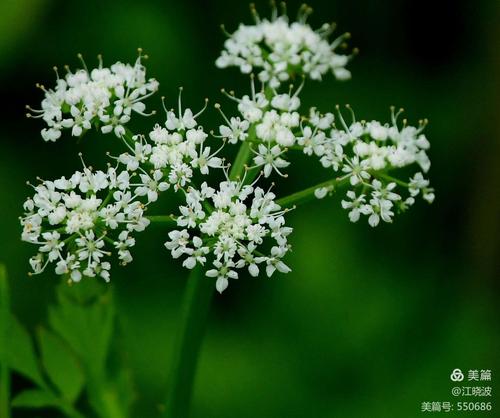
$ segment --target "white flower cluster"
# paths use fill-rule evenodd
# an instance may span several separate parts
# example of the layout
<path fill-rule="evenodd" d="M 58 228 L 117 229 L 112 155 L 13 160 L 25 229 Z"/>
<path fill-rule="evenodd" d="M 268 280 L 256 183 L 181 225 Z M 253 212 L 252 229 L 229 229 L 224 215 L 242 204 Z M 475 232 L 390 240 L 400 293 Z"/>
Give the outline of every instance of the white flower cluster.
<path fill-rule="evenodd" d="M 273 96 L 269 98 L 262 92 L 255 93 L 255 89 L 252 80 L 252 96 L 245 95 L 241 99 L 229 94 L 228 97 L 237 102 L 239 112 L 243 119 L 236 117 L 227 118 L 221 111 L 227 124 L 219 127 L 220 137 L 226 139 L 231 143 L 248 140 L 250 126 L 252 126 L 253 140 L 256 146 L 252 148 L 254 167 L 262 167 L 265 177 L 269 177 L 274 170 L 281 176 L 286 176 L 280 171 L 290 164 L 283 157 L 288 148 L 296 144 L 297 140 L 294 132 L 300 125 L 300 116 L 297 110 L 300 105 L 300 99 L 298 98 L 301 88 L 297 90 L 295 94 L 279 94 L 273 90 Z"/>
<path fill-rule="evenodd" d="M 125 265 L 132 260 L 130 249 L 135 243 L 132 233 L 144 230 L 150 223 L 144 214 L 146 207 L 150 201 L 154 200 L 150 194 L 151 187 L 148 175 L 131 173 L 126 170 L 120 171 L 116 168 L 110 166 L 106 172 L 93 170 L 89 167 L 84 167 L 83 171 L 77 171 L 68 179 L 62 177 L 54 181 L 44 181 L 34 188 L 35 192 L 33 197 L 26 200 L 24 204 L 25 214 L 20 220 L 23 227 L 22 240 L 39 246 L 39 253 L 29 260 L 34 274 L 42 273 L 49 263 L 55 263 L 55 272 L 62 275 L 67 274 L 74 281 L 80 281 L 82 276 L 93 277 L 99 276 L 108 281 L 109 277 L 110 264 L 107 260 L 111 254 L 111 250 L 115 250 L 120 261 Z M 167 187 L 166 183 L 159 182 L 158 189 L 163 190 Z"/>
<path fill-rule="evenodd" d="M 213 152 L 210 146 L 204 145 L 208 136 L 195 119 L 205 110 L 206 106 L 195 115 L 189 107 L 183 111 L 179 97 L 179 107 L 177 115 L 173 110 L 167 111 L 167 119 L 164 127 L 156 123 L 153 130 L 148 134 L 149 139 L 140 135 L 133 136 L 133 143 L 123 140 L 130 150 L 116 158 L 119 162 L 125 165 L 129 171 L 151 169 L 157 178 L 151 178 L 151 187 L 152 191 L 157 185 L 158 179 L 165 175 L 167 183 L 172 185 L 176 191 L 186 186 L 191 180 L 194 174 L 193 169 L 199 170 L 201 174 L 207 175 L 210 168 L 223 168 L 223 160 L 216 155 L 221 151 L 222 146 Z M 141 176 L 148 176 L 144 172 Z"/>
<path fill-rule="evenodd" d="M 211 153 L 210 146 L 204 146 L 207 135 L 195 120 L 205 107 L 196 115 L 189 109 L 182 110 L 179 95 L 179 112 L 167 111 L 165 128 L 157 124 L 149 134 L 149 141 L 144 135 L 122 138 L 128 150 L 116 157 L 110 157 L 117 161 L 117 167 L 124 166 L 121 172 L 111 166 L 106 173 L 85 168 L 82 172 L 76 172 L 68 181 L 64 177 L 53 182 L 45 181 L 35 188 L 35 196 L 27 200 L 24 206 L 26 212 L 21 221 L 24 228 L 22 239 L 40 246 L 40 251 L 30 262 L 35 273 L 41 273 L 49 262 L 56 262 L 56 273 L 61 274 L 69 273 L 73 281 L 80 280 L 82 274 L 91 277 L 98 275 L 108 280 L 110 263 L 100 259 L 109 253 L 104 247 L 105 242 L 110 242 L 118 251 L 119 259 L 126 264 L 132 259 L 127 248 L 135 244 L 127 231 L 142 231 L 150 222 L 144 215 L 145 207 L 158 199 L 158 195 L 173 185 L 174 190 L 182 189 L 192 180 L 194 168 L 207 175 L 210 168 L 223 168 L 223 160 L 215 155 L 221 150 Z M 119 232 L 115 238 L 111 238 L 109 232 Z M 91 248 L 95 253 L 89 254 L 87 248 Z M 98 195 L 108 193 L 103 197 Z"/>
<path fill-rule="evenodd" d="M 421 122 L 418 128 L 404 124 L 402 130 L 397 126 L 397 115 L 392 110 L 392 123 L 383 125 L 377 121 L 365 122 L 354 122 L 348 127 L 339 111 L 339 116 L 343 129 L 337 129 L 333 123 L 333 114 L 320 115 L 312 108 L 308 124 L 301 127 L 303 136 L 297 141 L 303 148 L 304 153 L 318 157 L 323 166 L 343 173 L 341 180 L 348 180 L 352 188 L 347 193 L 348 201 L 342 201 L 343 208 L 350 210 L 349 217 L 352 222 L 356 222 L 361 214 L 367 215 L 370 226 L 377 226 L 381 219 L 386 222 L 391 222 L 394 215 L 393 209 L 395 205 L 402 212 L 414 203 L 414 197 L 422 191 L 422 198 L 430 203 L 434 200 L 434 192 L 421 172 L 418 172 L 406 183 L 387 174 L 391 171 L 416 164 L 422 171 L 427 172 L 431 165 L 427 154 L 430 144 L 422 132 L 426 122 Z M 315 192 L 316 197 L 321 198 L 334 189 L 320 188 Z M 395 191 L 398 186 L 409 191 L 409 196 L 405 199 Z"/>
<path fill-rule="evenodd" d="M 250 141 L 254 164 L 251 168 L 262 168 L 265 177 L 269 177 L 273 171 L 284 177 L 283 169 L 290 165 L 285 156 L 291 150 L 298 150 L 306 155 L 317 157 L 324 167 L 343 174 L 338 181 L 348 180 L 353 190 L 349 190 L 348 197 L 355 202 L 343 202 L 345 209 L 352 208 L 350 218 L 355 223 L 361 214 L 369 215 L 369 225 L 376 226 L 381 219 L 387 222 L 392 221 L 394 205 L 402 212 L 413 204 L 418 191 L 422 190 L 422 197 L 431 203 L 435 194 L 420 172 L 413 182 L 391 181 L 387 172 L 416 164 L 424 173 L 430 169 L 430 160 L 427 154 L 430 144 L 423 132 L 426 122 L 422 121 L 418 127 L 407 126 L 405 121 L 401 129 L 396 122 L 401 111 L 396 114 L 392 111 L 391 124 L 382 124 L 376 121 L 366 122 L 356 122 L 353 113 L 353 122 L 348 126 L 338 109 L 339 123 L 337 127 L 333 113 L 322 114 L 314 108 L 310 109 L 308 117 L 301 117 L 298 111 L 300 104 L 299 94 L 302 86 L 294 93 L 280 93 L 273 88 L 256 93 L 252 79 L 251 94 L 238 98 L 232 93 L 226 95 L 232 100 L 237 102 L 240 116 L 229 118 L 221 111 L 226 124 L 219 127 L 220 138 L 224 138 L 229 142 Z M 398 186 L 409 191 L 409 197 L 403 200 L 401 196 L 391 191 L 391 199 L 385 199 L 385 192 L 380 192 L 380 187 L 387 187 L 392 190 Z M 333 191 L 333 185 L 316 189 L 315 197 L 322 198 Z M 360 195 L 356 197 L 355 189 L 361 189 Z M 366 204 L 366 192 L 371 190 Z"/>
<path fill-rule="evenodd" d="M 426 123 L 421 122 L 419 128 L 405 125 L 401 130 L 397 124 L 396 116 L 393 112 L 392 124 L 383 125 L 377 121 L 365 122 L 354 122 L 348 127 L 339 111 L 339 117 L 341 124 L 340 130 L 333 122 L 335 117 L 330 113 L 321 116 L 313 107 L 306 123 L 301 124 L 301 132 L 297 134 L 297 142 L 305 154 L 317 156 L 325 168 L 331 167 L 335 171 L 341 169 L 352 176 L 351 184 L 355 185 L 363 179 L 369 170 L 380 171 L 393 168 L 400 168 L 417 163 L 425 173 L 430 169 L 430 161 L 426 152 L 431 147 L 423 132 Z"/>
<path fill-rule="evenodd" d="M 213 268 L 206 271 L 206 276 L 216 278 L 216 287 L 219 292 L 226 290 L 230 279 L 238 279 L 237 269 L 247 267 L 250 274 L 255 277 L 259 274 L 259 264 L 265 264 L 266 275 L 270 277 L 276 270 L 286 273 L 291 270 L 281 261 L 289 249 L 286 237 L 292 232 L 292 228 L 285 226 L 284 212 L 276 202 L 274 193 L 249 185 L 244 185 L 240 182 L 228 181 L 221 182 L 217 191 L 203 183 L 200 189 L 190 188 L 186 193 L 186 205 L 179 208 L 181 214 L 177 219 L 177 224 L 181 229 L 169 232 L 169 240 L 165 244 L 175 259 L 185 255 L 183 266 L 190 269 L 198 263 L 204 265 L 209 258 Z M 262 252 L 264 247 L 271 247 L 267 256 Z"/>
<path fill-rule="evenodd" d="M 103 133 L 114 132 L 127 147 L 126 152 L 112 157 L 117 164 L 104 172 L 85 167 L 67 179 L 44 181 L 35 188 L 35 196 L 25 201 L 22 239 L 39 246 L 39 253 L 29 260 L 36 275 L 53 261 L 57 274 L 66 274 L 75 282 L 83 276 L 109 278 L 109 256 L 114 248 L 121 263 L 131 262 L 130 248 L 135 242 L 132 233 L 143 230 L 150 222 L 144 214 L 147 206 L 156 201 L 160 193 L 170 188 L 186 197 L 175 220 L 178 229 L 171 231 L 165 245 L 175 259 L 183 256 L 183 266 L 191 270 L 198 264 L 207 265 L 206 276 L 216 278 L 216 288 L 221 293 L 243 268 L 255 277 L 263 268 L 269 277 L 276 271 L 287 273 L 290 269 L 282 260 L 290 249 L 287 239 L 293 228 L 285 226 L 284 214 L 288 210 L 280 207 L 273 192 L 255 186 L 252 182 L 260 171 L 266 179 L 274 173 L 286 178 L 285 169 L 291 164 L 286 157 L 292 150 L 317 158 L 323 167 L 336 174 L 329 180 L 279 200 L 284 207 L 316 197 L 322 199 L 343 184 L 347 186 L 346 197 L 341 203 L 353 223 L 366 216 L 371 227 L 392 220 L 396 211 L 405 211 L 419 195 L 428 202 L 433 202 L 434 192 L 424 174 L 431 168 L 427 152 L 430 145 L 423 132 L 425 121 L 415 127 L 397 123 L 399 113 L 392 112 L 391 122 L 364 121 L 347 124 L 339 110 L 337 119 L 333 113 L 320 114 L 313 106 L 306 117 L 300 114 L 300 94 L 306 78 L 320 80 L 329 71 L 338 79 L 348 79 L 351 73 L 345 68 L 351 56 L 336 53 L 348 34 L 329 42 L 333 25 L 324 25 L 316 32 L 305 22 L 310 9 L 306 5 L 300 10 L 298 21 L 290 23 L 284 12 L 280 17 L 275 9 L 271 19 L 261 19 L 253 9 L 256 24 L 240 26 L 225 42 L 225 47 L 216 63 L 218 67 L 238 66 L 244 74 L 257 70 L 262 87 L 257 93 L 251 73 L 251 93 L 240 98 L 231 93 L 226 95 L 237 104 L 238 115 L 230 118 L 216 105 L 225 122 L 211 135 L 224 141 L 218 150 L 207 144 L 208 135 L 197 120 L 207 104 L 197 113 L 182 108 L 180 92 L 177 111 L 165 109 L 167 122 L 155 125 L 148 135 L 134 135 L 124 128 L 133 112 L 147 116 L 143 101 L 159 89 L 155 79 L 147 79 L 140 55 L 134 65 L 116 63 L 109 68 L 83 69 L 59 78 L 55 89 L 46 91 L 41 110 L 30 110 L 47 124 L 41 135 L 47 141 L 56 141 L 65 128 L 74 136 L 81 136 L 94 125 Z M 226 143 L 242 146 L 233 166 L 234 172 L 229 181 L 226 162 L 219 155 Z M 198 173 L 205 177 L 214 169 L 222 169 L 227 179 L 214 188 L 193 178 Z M 293 85 L 284 93 L 282 83 L 299 76 L 303 83 L 294 91 Z M 395 172 L 401 169 L 408 180 L 404 181 Z"/>
<path fill-rule="evenodd" d="M 295 75 L 308 77 L 315 80 L 321 80 L 322 76 L 331 71 L 338 80 L 350 79 L 351 73 L 345 68 L 351 57 L 337 53 L 336 49 L 347 38 L 348 34 L 343 35 L 331 42 L 327 39 L 333 30 L 333 26 L 328 24 L 323 25 L 319 30 L 314 30 L 305 22 L 309 11 L 303 9 L 297 22 L 290 23 L 286 15 L 277 16 L 274 12 L 272 20 L 260 19 L 254 10 L 256 23 L 252 25 L 240 24 L 239 28 L 229 36 L 224 45 L 224 49 L 215 64 L 220 68 L 225 68 L 231 66 L 239 67 L 242 73 L 249 74 L 255 69 L 259 70 L 258 76 L 260 80 L 275 88 Z"/>
<path fill-rule="evenodd" d="M 101 59 L 99 67 L 89 71 L 86 67 L 73 73 L 68 70 L 64 78 L 58 78 L 55 89 L 48 90 L 41 86 L 45 94 L 40 110 L 28 108 L 31 112 L 28 116 L 42 118 L 47 125 L 41 132 L 42 138 L 46 141 L 55 141 L 60 138 L 62 129 L 71 129 L 71 135 L 79 137 L 93 126 L 99 126 L 102 133 L 114 132 L 119 138 L 125 134 L 124 126 L 130 121 L 132 111 L 146 116 L 144 100 L 157 91 L 159 85 L 157 81 L 153 79 L 147 80 L 145 67 L 141 63 L 141 55 L 133 65 L 117 62 L 109 68 L 103 67 Z"/>

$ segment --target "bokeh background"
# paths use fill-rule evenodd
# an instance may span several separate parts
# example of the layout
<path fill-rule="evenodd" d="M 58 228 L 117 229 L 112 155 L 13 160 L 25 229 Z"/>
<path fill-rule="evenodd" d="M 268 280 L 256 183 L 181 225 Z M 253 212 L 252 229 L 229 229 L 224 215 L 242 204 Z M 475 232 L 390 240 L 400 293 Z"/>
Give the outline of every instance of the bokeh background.
<path fill-rule="evenodd" d="M 343 1 L 314 0 L 313 26 L 336 20 L 340 32 L 352 32 L 351 46 L 360 47 L 360 54 L 352 63 L 353 80 L 341 84 L 329 78 L 323 83 L 308 82 L 304 91 L 303 106 L 316 105 L 325 112 L 338 104 L 351 103 L 359 119 L 389 119 L 389 105 L 403 106 L 411 123 L 425 117 L 431 120 L 426 132 L 432 144 L 430 177 L 438 195 L 432 206 L 420 202 L 392 224 L 373 229 L 365 223 L 350 224 L 337 196 L 299 209 L 289 215 L 294 253 L 289 259 L 293 272 L 287 276 L 240 280 L 214 301 L 194 392 L 192 417 L 306 417 L 419 417 L 422 401 L 451 401 L 449 375 L 452 369 L 492 369 L 494 382 L 500 380 L 499 357 L 499 201 L 500 9 L 496 0 Z M 116 139 L 89 135 L 78 145 L 69 136 L 53 145 L 42 142 L 39 121 L 24 118 L 24 104 L 38 104 L 43 96 L 34 83 L 51 84 L 55 78 L 51 66 L 79 65 L 76 54 L 81 51 L 92 66 L 96 55 L 102 52 L 106 63 L 135 60 L 137 46 L 149 53 L 148 73 L 161 81 L 161 93 L 149 101 L 149 107 L 159 107 L 161 94 L 173 105 L 182 84 L 185 104 L 198 109 L 206 96 L 230 106 L 219 94 L 220 87 L 246 93 L 248 80 L 235 70 L 217 70 L 213 63 L 225 37 L 218 28 L 221 22 L 231 32 L 240 21 L 251 22 L 247 1 L 88 1 L 4 0 L 0 3 L 0 87 L 2 94 L 0 160 L 0 260 L 8 267 L 14 312 L 29 328 L 44 322 L 58 279 L 51 273 L 28 279 L 28 259 L 34 248 L 21 242 L 17 217 L 30 190 L 25 181 L 71 174 L 79 164 L 77 151 L 81 149 L 91 165 L 104 167 L 103 151 L 118 149 Z M 155 417 L 164 393 L 186 274 L 162 247 L 167 232 L 158 227 L 139 235 L 133 264 L 126 269 L 114 268 L 113 276 L 124 347 L 137 384 L 136 418 Z M 313 162 L 297 158 L 288 183 L 279 190 L 285 194 L 315 183 L 325 174 Z M 205 127 L 219 122 L 217 112 L 207 111 L 203 117 Z M 136 130 L 146 129 L 162 117 L 133 122 Z M 269 12 L 267 2 L 256 3 L 262 15 Z M 169 202 L 164 199 L 157 210 L 169 213 Z M 300 3 L 289 1 L 289 12 L 294 15 Z"/>

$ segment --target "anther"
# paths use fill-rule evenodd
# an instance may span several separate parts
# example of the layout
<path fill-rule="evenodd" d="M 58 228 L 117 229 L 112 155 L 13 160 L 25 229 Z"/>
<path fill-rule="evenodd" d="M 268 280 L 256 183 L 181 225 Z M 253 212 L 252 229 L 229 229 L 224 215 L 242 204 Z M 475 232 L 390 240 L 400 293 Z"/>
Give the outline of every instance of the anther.
<path fill-rule="evenodd" d="M 77 56 L 78 58 L 81 62 L 84 69 L 88 74 L 89 72 L 87 66 L 83 58 L 83 55 L 80 53 L 78 53 Z"/>

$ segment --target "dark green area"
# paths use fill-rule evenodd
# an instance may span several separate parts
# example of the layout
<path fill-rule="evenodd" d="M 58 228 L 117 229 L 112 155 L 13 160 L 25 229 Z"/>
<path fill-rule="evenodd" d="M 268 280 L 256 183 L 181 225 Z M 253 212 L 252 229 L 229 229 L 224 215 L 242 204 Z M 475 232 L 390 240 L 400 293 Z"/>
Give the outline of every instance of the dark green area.
<path fill-rule="evenodd" d="M 223 295 L 215 297 L 194 391 L 192 416 L 206 418 L 331 417 L 354 418 L 419 417 L 422 401 L 457 401 L 450 395 L 452 368 L 493 370 L 493 385 L 500 380 L 498 362 L 500 345 L 498 296 L 500 130 L 498 119 L 500 100 L 500 13 L 497 1 L 317 1 L 311 20 L 314 26 L 333 19 L 353 35 L 350 45 L 360 47 L 360 54 L 352 63 L 353 80 L 341 84 L 328 77 L 323 83 L 306 82 L 302 106 L 317 105 L 321 111 L 333 110 L 335 104 L 350 103 L 359 119 L 389 119 L 389 105 L 403 106 L 410 123 L 425 117 L 430 120 L 426 133 L 432 144 L 430 177 L 437 192 L 436 202 L 431 207 L 421 202 L 390 224 L 372 230 L 366 223 L 350 224 L 337 196 L 299 208 L 287 216 L 296 233 L 292 236 L 291 275 L 235 281 Z M 98 61 L 93 57 L 102 52 L 106 63 L 134 60 L 137 46 L 149 53 L 148 73 L 161 81 L 160 93 L 148 101 L 149 107 L 160 108 L 160 95 L 165 95 L 169 104 L 175 107 L 178 86 L 184 86 L 183 103 L 197 110 L 206 98 L 222 103 L 228 115 L 232 105 L 218 92 L 221 87 L 246 94 L 249 81 L 235 70 L 217 70 L 213 63 L 225 38 L 217 26 L 223 21 L 230 32 L 242 21 L 251 22 L 246 2 L 101 1 L 71 2 L 65 1 L 20 0 L 0 2 L 0 83 L 3 101 L 0 155 L 0 261 L 8 268 L 12 311 L 29 330 L 49 328 L 49 306 L 56 303 L 55 289 L 60 280 L 50 273 L 28 278 L 28 259 L 35 248 L 20 241 L 19 217 L 24 199 L 31 191 L 24 181 L 67 175 L 80 165 L 77 153 L 83 151 L 87 162 L 98 168 L 105 165 L 104 151 L 120 149 L 114 137 L 87 135 L 78 146 L 68 135 L 54 145 L 42 142 L 40 121 L 24 119 L 24 104 L 38 105 L 43 95 L 34 86 L 37 81 L 50 86 L 55 78 L 51 66 L 78 65 L 76 53 L 82 52 L 90 66 Z M 135 382 L 134 418 L 154 418 L 166 392 L 169 363 L 187 273 L 163 247 L 167 232 L 155 225 L 139 235 L 133 263 L 125 269 L 114 265 L 112 277 L 122 348 Z M 316 162 L 298 157 L 287 183 L 278 189 L 284 195 L 322 181 L 324 173 Z M 134 122 L 135 131 L 144 131 L 162 118 L 162 114 Z M 220 122 L 220 115 L 213 109 L 202 115 L 206 128 Z M 173 203 L 164 198 L 157 207 L 158 214 L 170 214 Z M 16 375 L 11 385 L 15 394 L 30 384 Z M 34 414 L 16 410 L 13 417 L 30 417 Z M 299 3 L 290 1 L 289 12 L 294 15 Z M 258 2 L 262 15 L 268 4 Z M 494 411 L 498 397 L 493 388 Z"/>

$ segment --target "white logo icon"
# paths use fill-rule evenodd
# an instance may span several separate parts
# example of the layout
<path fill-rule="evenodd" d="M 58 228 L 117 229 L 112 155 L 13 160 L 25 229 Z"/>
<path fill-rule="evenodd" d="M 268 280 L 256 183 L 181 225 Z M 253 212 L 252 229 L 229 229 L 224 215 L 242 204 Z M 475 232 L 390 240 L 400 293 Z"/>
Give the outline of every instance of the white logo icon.
<path fill-rule="evenodd" d="M 451 375 L 450 374 L 450 379 L 454 382 L 460 382 L 464 380 L 464 375 L 461 370 L 461 369 L 456 368 L 458 369 L 454 369 Z"/>

